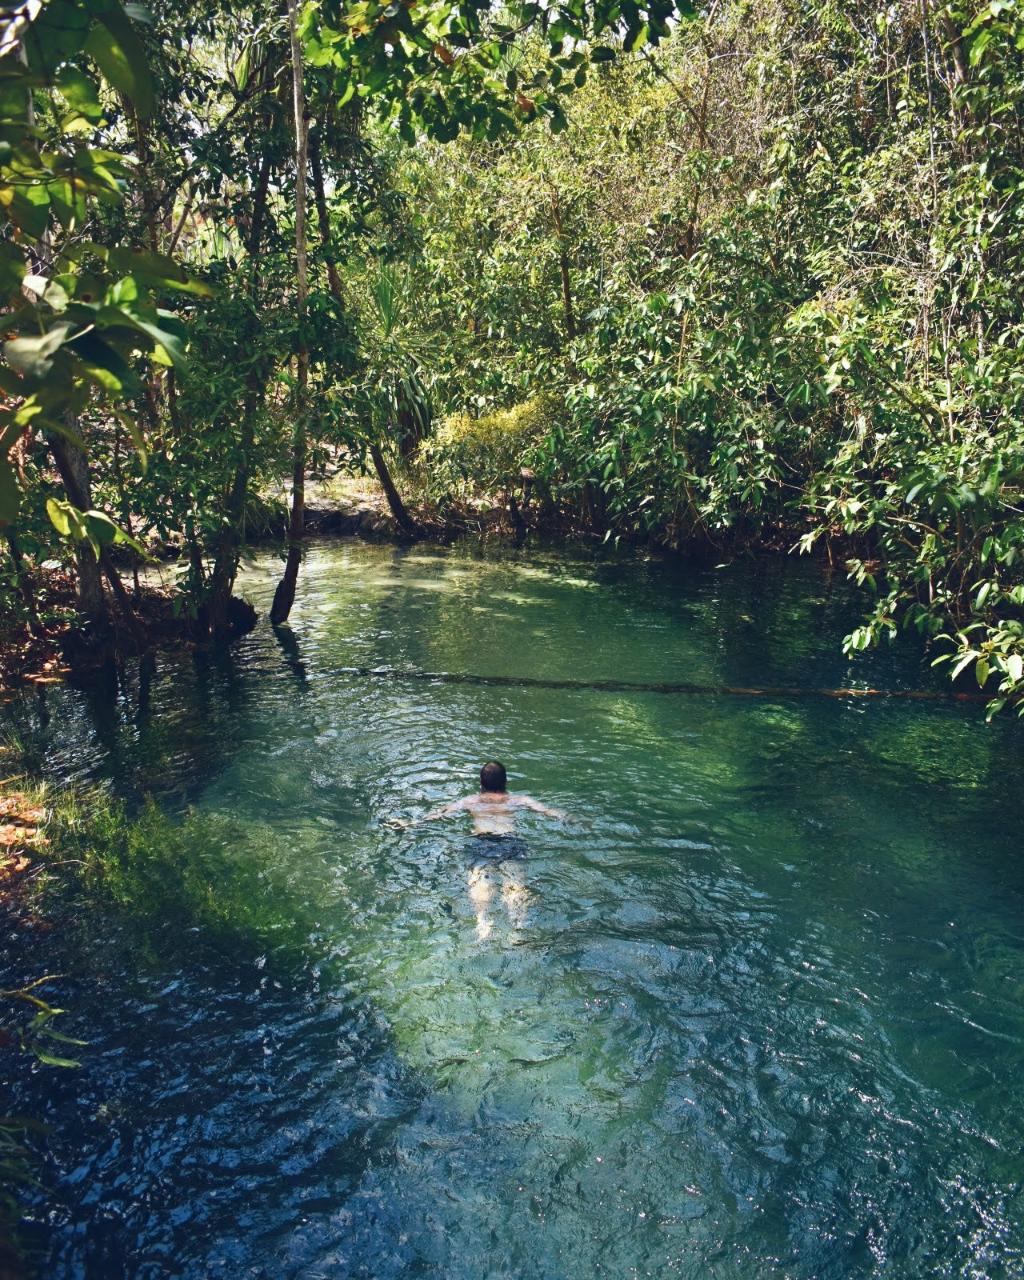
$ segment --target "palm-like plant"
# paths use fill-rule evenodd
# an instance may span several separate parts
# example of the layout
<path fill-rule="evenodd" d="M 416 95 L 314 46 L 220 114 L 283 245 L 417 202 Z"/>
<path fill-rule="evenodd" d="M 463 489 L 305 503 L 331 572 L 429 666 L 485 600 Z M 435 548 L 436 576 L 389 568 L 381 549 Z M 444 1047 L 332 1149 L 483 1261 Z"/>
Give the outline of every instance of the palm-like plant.
<path fill-rule="evenodd" d="M 393 267 L 384 264 L 373 286 L 374 312 L 374 328 L 370 336 L 362 391 L 370 425 L 377 441 L 392 441 L 404 458 L 429 433 L 431 422 L 431 406 L 423 371 L 429 355 L 420 336 L 414 337 L 410 326 L 403 322 L 401 284 Z"/>
<path fill-rule="evenodd" d="M 395 487 L 384 450 L 390 446 L 395 447 L 401 457 L 407 457 L 429 432 L 431 423 L 430 399 L 423 372 L 428 354 L 422 342 L 413 339 L 410 327 L 403 322 L 403 293 L 395 271 L 390 265 L 383 265 L 372 288 L 373 306 L 371 329 L 365 340 L 363 372 L 357 396 L 366 431 L 368 451 L 394 517 L 407 532 L 414 533 L 418 530 Z"/>

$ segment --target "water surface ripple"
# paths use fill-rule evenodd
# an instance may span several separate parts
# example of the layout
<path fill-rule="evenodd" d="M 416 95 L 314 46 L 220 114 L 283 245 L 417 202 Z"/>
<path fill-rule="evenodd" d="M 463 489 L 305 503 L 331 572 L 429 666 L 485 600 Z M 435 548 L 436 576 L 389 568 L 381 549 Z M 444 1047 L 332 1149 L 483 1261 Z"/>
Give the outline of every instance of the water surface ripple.
<path fill-rule="evenodd" d="M 261 627 L 227 656 L 137 663 L 112 679 L 27 700 L 11 712 L 45 738 L 54 773 L 107 780 L 133 803 L 152 792 L 170 812 L 192 810 L 221 825 L 224 864 L 254 867 L 268 906 L 292 912 L 299 939 L 230 948 L 176 914 L 146 931 L 116 908 L 71 920 L 44 943 L 66 978 L 69 1027 L 90 1039 L 79 1071 L 32 1070 L 12 1062 L 16 1106 L 53 1126 L 32 1232 L 50 1278 L 513 1277 L 1011 1277 L 1024 1275 L 1024 966 L 1024 882 L 1014 781 L 1024 739 L 1016 723 L 984 727 L 978 708 L 946 702 L 855 698 L 666 698 L 650 685 L 936 690 L 916 651 L 900 647 L 847 664 L 837 647 L 854 616 L 847 591 L 806 566 L 768 562 L 698 574 L 659 565 L 537 551 L 487 558 L 474 551 L 332 546 L 312 550 L 288 634 Z M 383 817 L 414 815 L 467 790 L 485 757 L 505 759 L 514 784 L 572 812 L 575 823 L 524 822 L 528 858 L 482 866 L 459 819 L 399 833 L 381 827 Z M 32 975 L 39 938 L 5 934 L 4 970 Z M 266 606 L 279 567 L 270 556 L 250 569 L 247 589 Z M 358 679 L 351 669 L 464 674 L 469 680 Z"/>

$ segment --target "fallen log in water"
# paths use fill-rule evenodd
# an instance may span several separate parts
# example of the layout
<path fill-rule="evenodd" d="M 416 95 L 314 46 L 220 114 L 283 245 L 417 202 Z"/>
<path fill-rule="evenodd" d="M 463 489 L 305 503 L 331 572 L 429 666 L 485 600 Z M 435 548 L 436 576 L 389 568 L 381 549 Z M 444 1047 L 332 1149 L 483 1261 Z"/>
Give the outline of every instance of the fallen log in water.
<path fill-rule="evenodd" d="M 784 699 L 814 697 L 837 698 L 880 698 L 925 701 L 985 702 L 989 696 L 981 693 L 934 690 L 860 688 L 856 687 L 744 686 L 682 682 L 637 682 L 617 680 L 595 680 L 591 681 L 442 672 L 386 667 L 348 666 L 335 669 L 329 674 L 362 678 L 416 681 L 431 683 L 607 692 L 670 695 L 754 697 Z"/>

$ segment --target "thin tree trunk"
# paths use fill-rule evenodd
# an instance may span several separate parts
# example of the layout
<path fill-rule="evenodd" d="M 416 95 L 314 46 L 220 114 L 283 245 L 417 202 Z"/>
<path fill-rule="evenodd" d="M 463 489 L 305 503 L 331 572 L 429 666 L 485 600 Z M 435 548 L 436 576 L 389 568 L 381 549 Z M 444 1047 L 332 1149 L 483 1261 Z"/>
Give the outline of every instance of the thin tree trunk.
<path fill-rule="evenodd" d="M 337 270 L 330 233 L 322 167 L 320 163 L 318 144 L 314 144 L 311 154 L 314 192 L 321 242 L 326 264 L 330 290 L 340 307 L 345 305 L 340 276 Z M 420 536 L 421 531 L 409 513 L 397 489 L 382 451 L 375 442 L 370 447 L 370 456 L 392 515 L 401 528 L 412 537 Z"/>
<path fill-rule="evenodd" d="M 78 543 L 75 548 L 79 609 L 99 632 L 110 631 L 110 618 L 103 590 L 100 564 L 90 547 Z M 69 500 L 80 510 L 89 510 L 91 506 L 90 487 L 86 457 L 76 444 L 55 432 L 48 432 L 47 439 Z"/>
<path fill-rule="evenodd" d="M 393 517 L 402 529 L 412 537 L 419 537 L 421 530 L 409 513 L 395 485 L 380 447 L 375 443 L 370 446 L 370 456 Z"/>
<path fill-rule="evenodd" d="M 102 588 L 102 577 L 105 577 L 124 621 L 135 640 L 142 640 L 132 603 L 115 565 L 105 549 L 100 550 L 98 557 L 83 545 L 75 549 L 79 572 L 80 596 L 84 613 L 101 629 L 109 628 L 110 618 Z M 83 512 L 91 509 L 91 488 L 86 457 L 77 445 L 55 433 L 48 433 L 48 440 L 69 498 L 73 505 Z"/>
<path fill-rule="evenodd" d="M 287 0 L 291 52 L 296 153 L 296 188 L 295 231 L 297 276 L 296 307 L 299 330 L 297 381 L 294 410 L 295 416 L 293 443 L 293 483 L 286 568 L 276 590 L 270 616 L 272 625 L 279 625 L 287 620 L 293 603 L 303 547 L 306 449 L 305 419 L 309 368 L 309 355 L 305 329 L 308 285 L 306 227 L 306 187 L 308 156 L 308 121 L 306 117 L 302 77 L 301 47 L 297 30 L 297 0 Z"/>
<path fill-rule="evenodd" d="M 237 462 L 226 504 L 223 525 L 217 539 L 210 584 L 207 620 L 211 633 L 221 636 L 230 630 L 228 619 L 229 603 L 236 575 L 242 523 L 248 492 L 251 453 L 254 441 L 255 417 L 259 399 L 261 377 L 255 366 L 250 376 L 243 405 Z M 266 209 L 271 168 L 270 149 L 264 153 L 255 189 L 252 219 L 246 246 L 250 258 L 254 264 L 258 255 Z M 193 558 L 193 576 L 202 566 L 197 550 Z M 203 581 L 199 572 L 198 581 Z"/>
<path fill-rule="evenodd" d="M 40 621 L 31 585 L 27 576 L 19 543 L 14 530 L 9 528 L 6 532 L 6 538 L 11 559 L 14 569 L 17 589 L 25 609 L 30 633 L 35 637 L 44 635 L 44 629 Z"/>
<path fill-rule="evenodd" d="M 559 201 L 556 190 L 552 187 L 550 194 L 553 219 L 558 242 L 562 300 L 567 340 L 572 341 L 577 335 L 577 326 L 571 288 L 569 261 L 564 232 Z"/>
<path fill-rule="evenodd" d="M 509 491 L 507 495 L 507 506 L 514 533 L 514 544 L 517 548 L 523 546 L 526 540 L 528 529 L 514 492 Z"/>
<path fill-rule="evenodd" d="M 139 181 L 140 199 L 143 212 L 146 239 L 149 249 L 155 253 L 160 252 L 160 235 L 157 211 L 159 203 L 154 186 L 152 171 L 152 151 L 146 126 L 130 100 L 123 95 L 119 95 L 126 115 L 131 123 L 135 136 L 138 159 L 137 177 Z M 159 431 L 159 406 L 160 374 L 155 366 L 149 364 L 144 382 L 144 392 L 146 413 L 151 431 L 155 434 Z"/>
<path fill-rule="evenodd" d="M 318 138 L 311 139 L 310 156 L 320 236 L 324 254 L 330 291 L 340 305 L 344 305 L 343 294 L 340 277 L 338 273 L 330 230 L 322 168 L 320 157 L 320 147 Z"/>

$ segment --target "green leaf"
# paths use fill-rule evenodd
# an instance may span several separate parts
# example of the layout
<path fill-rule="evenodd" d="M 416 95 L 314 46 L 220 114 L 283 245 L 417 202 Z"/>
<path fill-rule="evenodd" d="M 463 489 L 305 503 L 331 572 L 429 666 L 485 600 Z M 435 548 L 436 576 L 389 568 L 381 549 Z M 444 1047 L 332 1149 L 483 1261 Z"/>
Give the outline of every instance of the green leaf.
<path fill-rule="evenodd" d="M 951 681 L 956 679 L 977 656 L 974 651 L 970 651 L 960 658 L 950 674 Z"/>
<path fill-rule="evenodd" d="M 96 15 L 98 22 L 90 31 L 85 47 L 111 85 L 129 97 L 140 116 L 148 117 L 152 113 L 154 102 L 152 82 L 143 47 L 127 16 L 117 0 L 105 0 Z"/>
<path fill-rule="evenodd" d="M 5 343 L 3 349 L 7 361 L 16 369 L 29 378 L 44 378 L 51 370 L 57 353 L 67 340 L 73 326 L 68 322 L 63 322 L 54 326 L 43 335 L 13 339 Z"/>
<path fill-rule="evenodd" d="M 649 29 L 646 23 L 639 26 L 635 32 L 628 33 L 624 42 L 624 48 L 629 52 L 634 52 L 648 41 L 649 37 Z"/>
<path fill-rule="evenodd" d="M 56 76 L 56 86 L 71 108 L 92 122 L 99 122 L 103 116 L 103 110 L 99 100 L 98 87 L 94 80 L 80 68 L 72 65 L 65 65 Z"/>
<path fill-rule="evenodd" d="M 109 545 L 115 543 L 129 546 L 141 555 L 145 556 L 145 550 L 141 544 L 104 513 L 94 510 L 83 513 L 83 519 L 86 535 L 95 548 Z"/>
<path fill-rule="evenodd" d="M 63 312 L 67 307 L 69 299 L 66 292 L 60 284 L 39 275 L 31 275 L 24 278 L 23 285 L 34 292 L 38 299 L 45 302 L 56 312 Z"/>
<path fill-rule="evenodd" d="M 117 541 L 118 527 L 111 519 L 102 513 L 92 510 L 83 514 L 84 522 L 90 541 L 102 547 L 109 545 Z"/>
<path fill-rule="evenodd" d="M 71 520 L 68 508 L 71 504 L 63 503 L 49 496 L 46 501 L 46 510 L 52 524 L 61 536 L 68 537 L 71 533 Z"/>
<path fill-rule="evenodd" d="M 79 1038 L 72 1037 L 61 1032 L 47 1028 L 44 1033 L 48 1039 L 52 1039 L 61 1043 L 68 1044 L 78 1047 L 86 1047 L 90 1042 Z"/>
<path fill-rule="evenodd" d="M 989 29 L 985 29 L 978 33 L 971 42 L 969 57 L 970 65 L 976 67 L 982 59 L 985 49 L 992 40 L 993 32 Z"/>
<path fill-rule="evenodd" d="M 59 1057 L 45 1053 L 37 1048 L 33 1048 L 32 1052 L 37 1059 L 43 1064 L 51 1066 L 67 1068 L 77 1068 L 81 1065 L 78 1061 Z"/>
<path fill-rule="evenodd" d="M 186 358 L 182 328 L 168 312 L 156 312 L 130 311 L 123 307 L 103 306 L 96 313 L 97 328 L 105 329 L 132 328 L 145 335 L 158 347 L 162 348 L 176 365 L 184 364 Z"/>
<path fill-rule="evenodd" d="M 88 541 L 98 558 L 103 547 L 115 543 L 128 545 L 145 558 L 147 554 L 141 544 L 104 513 L 96 510 L 81 512 L 72 503 L 51 497 L 47 499 L 46 507 L 50 520 L 60 535 L 80 542 Z"/>
<path fill-rule="evenodd" d="M 3 456 L 0 460 L 0 526 L 11 524 L 16 519 L 20 502 L 20 491 L 16 474 L 8 456 Z"/>
<path fill-rule="evenodd" d="M 107 342 L 92 329 L 68 343 L 68 350 L 84 367 L 86 372 L 102 389 L 115 395 L 123 393 L 137 385 L 137 377 L 128 362 Z"/>
<path fill-rule="evenodd" d="M 6 296 L 18 291 L 26 273 L 26 264 L 24 254 L 18 246 L 9 241 L 2 241 L 0 245 L 0 296 Z"/>
<path fill-rule="evenodd" d="M 108 253 L 108 263 L 113 271 L 124 273 L 145 284 L 158 285 L 204 297 L 215 297 L 214 289 L 204 283 L 190 279 L 182 265 L 168 256 L 138 249 L 111 249 Z"/>
<path fill-rule="evenodd" d="M 49 221 L 50 209 L 50 197 L 47 188 L 40 183 L 26 186 L 6 189 L 7 198 L 4 202 L 7 206 L 7 213 L 12 223 L 27 235 L 35 239 L 41 238 L 45 232 Z"/>
<path fill-rule="evenodd" d="M 135 418 L 123 411 L 116 411 L 116 416 L 128 432 L 138 453 L 143 471 L 148 469 L 148 451 L 143 434 Z"/>
<path fill-rule="evenodd" d="M 244 92 L 249 80 L 251 61 L 251 45 L 247 44 L 235 64 L 235 77 L 239 92 Z"/>
<path fill-rule="evenodd" d="M 83 222 L 88 214 L 84 190 L 78 183 L 74 184 L 68 179 L 63 177 L 47 183 L 47 191 L 49 195 L 51 208 L 65 230 L 70 230 L 75 222 Z"/>

